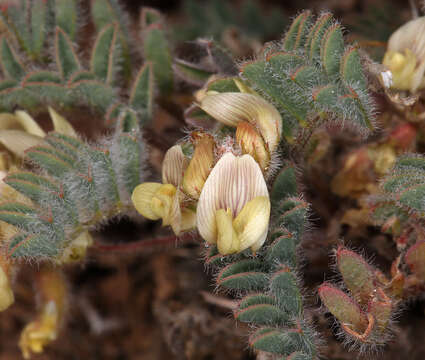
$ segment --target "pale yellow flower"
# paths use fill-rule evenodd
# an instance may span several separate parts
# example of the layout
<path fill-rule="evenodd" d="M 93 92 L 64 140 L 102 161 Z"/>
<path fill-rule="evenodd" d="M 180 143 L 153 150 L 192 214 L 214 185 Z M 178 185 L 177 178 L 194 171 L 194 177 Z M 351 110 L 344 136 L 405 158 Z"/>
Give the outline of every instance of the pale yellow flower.
<path fill-rule="evenodd" d="M 26 325 L 21 334 L 19 344 L 24 358 L 29 359 L 32 353 L 39 353 L 43 352 L 44 347 L 53 341 L 57 338 L 64 315 L 66 307 L 66 289 L 65 282 L 62 275 L 58 269 L 52 267 L 44 266 L 37 272 L 36 285 L 38 293 L 38 300 L 40 308 L 40 312 L 35 320 Z"/>
<path fill-rule="evenodd" d="M 392 88 L 400 90 L 408 90 L 412 93 L 425 88 L 425 81 L 424 77 L 425 69 L 425 17 L 421 17 L 408 22 L 402 26 L 392 34 L 388 42 L 387 51 L 383 60 L 383 64 L 388 67 L 392 74 Z"/>
<path fill-rule="evenodd" d="M 244 123 L 249 123 L 251 127 L 244 127 L 239 129 L 239 135 L 237 135 L 237 140 L 243 152 L 252 155 L 260 164 L 264 171 L 270 160 L 272 154 L 276 149 L 282 136 L 282 120 L 280 115 L 276 108 L 258 95 L 247 93 L 228 92 L 228 93 L 207 94 L 200 102 L 199 107 L 218 121 L 228 126 L 237 127 Z M 258 135 L 253 136 L 254 130 Z M 260 141 L 260 135 L 263 141 Z M 263 147 L 260 151 L 259 147 Z M 253 139 L 254 144 L 251 144 Z"/>
<path fill-rule="evenodd" d="M 224 255 L 239 252 L 249 248 L 254 252 L 260 248 L 266 239 L 270 215 L 270 202 L 267 187 L 261 170 L 257 162 L 249 154 L 238 157 L 229 152 L 222 156 L 211 172 L 202 190 L 197 207 L 196 218 L 197 227 L 200 234 L 209 244 L 216 244 L 220 253 Z"/>
<path fill-rule="evenodd" d="M 162 176 L 163 184 L 151 182 L 143 183 L 137 186 L 134 190 L 132 196 L 132 200 L 135 207 L 138 212 L 145 217 L 151 220 L 155 220 L 162 219 L 163 226 L 170 225 L 177 236 L 183 231 L 193 228 L 195 225 L 195 213 L 191 208 L 181 205 L 184 199 L 184 195 L 180 189 L 183 179 L 183 174 L 188 164 L 188 160 L 183 153 L 180 145 L 175 145 L 167 151 L 163 162 L 162 171 Z"/>

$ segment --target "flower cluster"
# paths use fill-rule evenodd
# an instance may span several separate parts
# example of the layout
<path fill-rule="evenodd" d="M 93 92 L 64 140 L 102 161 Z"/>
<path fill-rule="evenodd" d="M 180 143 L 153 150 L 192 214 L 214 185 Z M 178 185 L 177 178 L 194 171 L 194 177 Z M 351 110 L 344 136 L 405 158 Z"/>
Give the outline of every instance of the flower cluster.
<path fill-rule="evenodd" d="M 200 108 L 224 125 L 236 129 L 233 135 L 222 136 L 198 131 L 192 132 L 189 142 L 174 146 L 167 151 L 162 165 L 162 184 L 151 182 L 141 184 L 133 191 L 132 200 L 137 210 L 145 217 L 152 220 L 162 219 L 163 225 L 170 225 L 176 235 L 196 227 L 204 240 L 210 244 L 216 244 L 220 253 L 224 255 L 240 252 L 250 247 L 254 253 L 261 247 L 267 237 L 270 213 L 270 201 L 264 174 L 268 171 L 273 154 L 277 148 L 281 137 L 281 117 L 277 110 L 270 104 L 255 94 L 243 93 L 207 93 L 199 104 Z"/>

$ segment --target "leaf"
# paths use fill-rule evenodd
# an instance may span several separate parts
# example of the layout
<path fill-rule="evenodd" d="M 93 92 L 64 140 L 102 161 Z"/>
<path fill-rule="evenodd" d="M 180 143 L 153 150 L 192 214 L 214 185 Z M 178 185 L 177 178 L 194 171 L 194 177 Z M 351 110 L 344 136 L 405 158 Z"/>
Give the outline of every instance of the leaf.
<path fill-rule="evenodd" d="M 74 49 L 72 44 L 67 34 L 61 29 L 57 26 L 55 34 L 55 40 L 56 62 L 60 72 L 63 79 L 66 80 L 71 77 L 71 75 L 80 70 L 81 66 Z"/>
<path fill-rule="evenodd" d="M 261 271 L 261 262 L 256 260 L 248 260 L 243 260 L 230 264 L 221 270 L 217 278 L 217 282 L 219 285 L 229 289 L 238 290 L 256 290 L 263 289 L 267 283 L 267 274 Z"/>
<path fill-rule="evenodd" d="M 321 300 L 330 312 L 342 323 L 356 332 L 361 334 L 366 330 L 368 322 L 367 317 L 357 304 L 347 295 L 343 292 L 335 287 L 327 283 L 324 283 L 319 287 L 318 292 Z"/>
<path fill-rule="evenodd" d="M 175 59 L 173 68 L 176 74 L 185 81 L 190 84 L 198 86 L 202 86 L 208 79 L 213 73 L 205 70 L 201 66 L 179 59 Z"/>
<path fill-rule="evenodd" d="M 141 111 L 146 118 L 144 121 L 148 121 L 152 119 L 153 113 L 154 84 L 153 68 L 152 63 L 146 63 L 139 71 L 130 93 L 129 105 L 137 111 Z"/>
<path fill-rule="evenodd" d="M 153 67 L 153 71 L 158 88 L 161 94 L 165 95 L 169 95 L 173 89 L 174 83 L 172 67 L 172 59 L 170 47 L 164 31 L 161 25 L 157 24 L 151 25 L 143 31 L 143 53 L 146 61 L 152 62 Z"/>
<path fill-rule="evenodd" d="M 64 160 L 67 159 L 65 155 L 44 147 L 37 146 L 27 150 L 25 155 L 31 160 L 45 170 L 51 175 L 57 178 L 61 177 L 66 173 L 70 172 L 72 168 L 72 159 Z"/>
<path fill-rule="evenodd" d="M 72 41 L 75 41 L 77 32 L 78 18 L 78 1 L 62 0 L 55 0 L 55 17 L 56 23 L 60 28 L 64 30 Z"/>
<path fill-rule="evenodd" d="M 49 16 L 49 12 L 48 5 L 47 1 L 33 1 L 31 9 L 31 24 L 32 46 L 32 50 L 33 54 L 39 56 L 43 48 L 46 36 L 48 33 L 47 22 L 50 21 Z"/>
<path fill-rule="evenodd" d="M 275 204 L 287 197 L 295 196 L 298 194 L 298 190 L 297 186 L 295 168 L 290 164 L 286 165 L 283 168 L 276 177 L 273 183 L 270 195 L 271 200 Z"/>
<path fill-rule="evenodd" d="M 298 287 L 297 280 L 294 274 L 287 268 L 285 268 L 272 275 L 270 282 L 270 288 L 271 292 L 278 301 L 281 309 L 286 311 L 292 317 L 301 315 L 303 310 L 302 299 L 300 291 Z"/>
<path fill-rule="evenodd" d="M 344 41 L 341 28 L 339 24 L 334 24 L 327 30 L 323 37 L 321 49 L 321 59 L 328 76 L 335 76 L 339 73 L 340 63 L 341 57 L 344 51 Z"/>
<path fill-rule="evenodd" d="M 118 28 L 118 24 L 111 24 L 103 28 L 96 40 L 93 50 L 91 60 L 91 71 L 100 79 L 104 81 L 108 84 L 112 84 L 114 82 L 116 75 L 119 56 L 119 49 L 117 45 Z"/>
<path fill-rule="evenodd" d="M 294 19 L 289 29 L 285 35 L 283 42 L 283 48 L 288 51 L 297 49 L 303 45 L 308 31 L 311 20 L 311 12 L 307 10 L 303 12 Z"/>
<path fill-rule="evenodd" d="M 371 267 L 361 256 L 356 253 L 341 246 L 339 246 L 336 255 L 336 260 L 338 269 L 342 276 L 345 285 L 350 291 L 355 299 L 359 301 L 362 304 L 367 304 L 374 295 L 375 286 L 374 283 L 375 278 L 373 269 Z"/>
<path fill-rule="evenodd" d="M 13 51 L 10 47 L 7 40 L 3 37 L 1 40 L 1 47 L 0 58 L 3 71 L 6 76 L 13 79 L 19 80 L 24 76 L 25 71 L 23 66 Z"/>

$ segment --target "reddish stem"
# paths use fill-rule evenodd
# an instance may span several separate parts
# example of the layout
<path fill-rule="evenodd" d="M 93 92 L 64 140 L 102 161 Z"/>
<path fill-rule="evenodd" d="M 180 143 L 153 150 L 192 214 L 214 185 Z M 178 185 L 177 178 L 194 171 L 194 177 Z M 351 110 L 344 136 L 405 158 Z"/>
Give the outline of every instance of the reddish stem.
<path fill-rule="evenodd" d="M 98 250 L 107 252 L 108 251 L 130 251 L 136 249 L 147 248 L 151 247 L 168 245 L 175 244 L 177 241 L 186 243 L 194 240 L 198 238 L 191 233 L 186 233 L 179 237 L 174 235 L 146 240 L 142 239 L 134 242 L 108 245 L 97 242 L 94 247 Z"/>

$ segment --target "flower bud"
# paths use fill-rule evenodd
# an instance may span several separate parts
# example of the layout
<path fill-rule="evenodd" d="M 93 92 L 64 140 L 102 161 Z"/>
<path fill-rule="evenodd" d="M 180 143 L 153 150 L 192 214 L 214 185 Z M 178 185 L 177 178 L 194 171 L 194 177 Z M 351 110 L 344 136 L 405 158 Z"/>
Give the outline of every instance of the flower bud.
<path fill-rule="evenodd" d="M 214 162 L 214 149 L 215 143 L 214 139 L 211 135 L 203 133 L 195 133 L 191 135 L 194 138 L 195 150 L 192 158 L 187 168 L 184 173 L 183 184 L 183 191 L 188 195 L 195 199 L 198 199 L 204 184 L 210 172 Z"/>
<path fill-rule="evenodd" d="M 263 171 L 267 169 L 270 161 L 270 155 L 267 150 L 262 138 L 256 129 L 250 124 L 246 122 L 241 122 L 237 125 L 236 136 L 236 140 L 241 148 L 243 153 L 251 155 L 259 164 Z"/>
<path fill-rule="evenodd" d="M 200 107 L 212 117 L 226 125 L 236 127 L 240 122 L 244 121 L 249 123 L 258 129 L 267 147 L 267 150 L 271 153 L 275 151 L 281 138 L 281 131 L 282 122 L 280 114 L 275 107 L 260 97 L 252 94 L 244 93 L 234 93 L 230 92 L 208 95 L 201 100 Z"/>
<path fill-rule="evenodd" d="M 392 88 L 400 90 L 409 90 L 412 94 L 419 90 L 425 88 L 424 74 L 425 72 L 425 17 L 421 17 L 410 21 L 405 24 L 392 34 L 388 42 L 387 51 L 383 60 L 383 64 L 388 67 L 392 74 Z"/>

